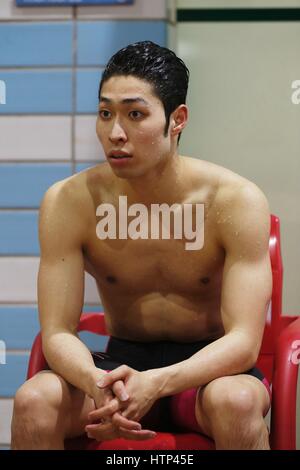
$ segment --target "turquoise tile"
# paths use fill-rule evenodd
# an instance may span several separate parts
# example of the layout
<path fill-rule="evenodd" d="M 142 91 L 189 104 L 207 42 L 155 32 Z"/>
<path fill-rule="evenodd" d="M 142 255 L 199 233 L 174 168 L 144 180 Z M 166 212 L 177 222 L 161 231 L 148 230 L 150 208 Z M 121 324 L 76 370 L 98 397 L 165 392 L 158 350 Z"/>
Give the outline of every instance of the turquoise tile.
<path fill-rule="evenodd" d="M 16 350 L 30 350 L 35 337 L 40 330 L 37 306 L 22 306 L 0 305 L 0 340 L 5 342 L 7 350 L 11 349 Z M 86 332 L 81 332 L 82 338 L 93 351 L 100 347 L 104 347 L 106 343 L 106 338 Z M 83 309 L 84 312 L 99 312 L 103 311 L 102 305 L 96 306 L 85 305 Z"/>
<path fill-rule="evenodd" d="M 34 114 L 70 114 L 72 111 L 72 71 L 59 71 L 49 70 L 45 71 L 23 70 L 18 71 L 0 71 L 0 79 L 4 81 L 6 85 L 6 104 L 0 106 L 0 114 L 25 114 L 29 113 Z"/>
<path fill-rule="evenodd" d="M 112 55 L 121 48 L 131 43 L 146 40 L 150 40 L 164 46 L 166 43 L 166 22 L 162 20 L 156 21 L 106 21 L 84 22 L 78 22 L 77 29 L 77 42 L 78 46 L 77 51 L 77 61 L 78 65 L 89 65 L 104 66 Z"/>
<path fill-rule="evenodd" d="M 15 66 L 51 66 L 55 65 L 64 66 L 72 66 L 72 29 L 73 27 L 71 22 L 52 23 L 35 23 L 31 22 L 23 23 L 13 23 L 9 22 L 0 24 L 0 42 L 1 46 L 0 53 L 0 67 Z"/>
<path fill-rule="evenodd" d="M 92 162 L 88 163 L 89 162 L 85 163 L 77 163 L 75 167 L 76 174 L 77 173 L 81 171 L 85 170 L 94 166 L 97 165 L 97 162 Z"/>
<path fill-rule="evenodd" d="M 81 113 L 92 114 L 97 114 L 98 110 L 98 93 L 99 85 L 101 78 L 102 74 L 102 70 L 97 69 L 95 70 L 81 70 L 77 71 L 76 77 L 76 111 L 79 115 Z"/>
<path fill-rule="evenodd" d="M 26 350 L 31 348 L 34 339 L 40 329 L 39 324 L 37 307 L 1 305 L 0 308 L 0 339 L 5 342 L 7 349 L 19 350 L 18 349 Z"/>
<path fill-rule="evenodd" d="M 27 212 L 20 211 L 2 212 L 0 211 L 0 255 L 14 255 L 18 256 L 25 255 L 39 255 L 38 226 L 38 212 Z"/>
<path fill-rule="evenodd" d="M 72 172 L 71 164 L 47 164 L 43 163 L 21 164 L 0 164 L 0 208 L 26 207 L 37 208 L 39 207 L 43 196 L 47 189 L 54 183 L 67 177 L 71 176 Z"/>
<path fill-rule="evenodd" d="M 6 358 L 6 364 L 0 364 L 0 396 L 4 398 L 10 397 L 14 396 L 18 388 L 25 382 L 26 378 L 29 358 L 29 354 L 15 354 L 7 353 Z"/>

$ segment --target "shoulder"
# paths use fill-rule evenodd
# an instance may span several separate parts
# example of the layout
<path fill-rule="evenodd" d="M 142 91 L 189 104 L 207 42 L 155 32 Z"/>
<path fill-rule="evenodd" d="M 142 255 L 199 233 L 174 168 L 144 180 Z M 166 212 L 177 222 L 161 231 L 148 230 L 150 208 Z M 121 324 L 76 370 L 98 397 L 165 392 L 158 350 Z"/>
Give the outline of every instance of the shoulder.
<path fill-rule="evenodd" d="M 258 254 L 268 250 L 270 227 L 270 210 L 268 201 L 262 190 L 254 183 L 238 175 L 234 174 L 221 179 L 216 198 L 216 204 L 218 209 L 219 221 L 219 234 L 225 248 L 237 249 L 239 248 L 248 249 L 250 254 L 253 250 Z"/>
<path fill-rule="evenodd" d="M 226 214 L 230 211 L 234 211 L 234 216 L 245 216 L 245 210 L 247 213 L 258 212 L 263 212 L 267 211 L 269 214 L 269 206 L 268 201 L 264 193 L 256 184 L 237 174 L 231 172 L 221 176 L 216 197 L 216 201 L 220 209 Z"/>
<path fill-rule="evenodd" d="M 41 210 L 45 210 L 53 208 L 67 209 L 71 209 L 76 207 L 79 212 L 83 210 L 93 194 L 95 187 L 100 189 L 106 184 L 105 169 L 105 164 L 100 164 L 82 171 L 55 183 L 47 189 L 43 197 L 41 205 Z"/>
<path fill-rule="evenodd" d="M 39 214 L 39 219 L 40 233 L 46 233 L 50 236 L 51 233 L 77 233 L 81 240 L 85 237 L 86 227 L 93 223 L 95 212 L 95 204 L 97 197 L 97 191 L 101 193 L 101 188 L 106 181 L 102 167 L 96 166 L 59 181 L 52 185 L 45 193 L 41 203 Z"/>
<path fill-rule="evenodd" d="M 189 169 L 190 179 L 197 188 L 206 187 L 206 192 L 209 196 L 210 204 L 210 219 L 213 219 L 215 228 L 215 235 L 220 244 L 227 252 L 232 251 L 240 251 L 248 250 L 248 253 L 254 252 L 258 254 L 266 251 L 268 247 L 270 230 L 270 211 L 268 201 L 264 193 L 255 183 L 228 169 L 210 162 L 187 157 Z"/>

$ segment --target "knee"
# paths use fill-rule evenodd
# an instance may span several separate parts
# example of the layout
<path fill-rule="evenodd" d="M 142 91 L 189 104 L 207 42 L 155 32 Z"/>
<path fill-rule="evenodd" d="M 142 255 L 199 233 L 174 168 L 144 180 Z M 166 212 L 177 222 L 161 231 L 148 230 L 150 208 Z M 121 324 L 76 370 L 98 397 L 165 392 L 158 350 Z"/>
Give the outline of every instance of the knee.
<path fill-rule="evenodd" d="M 45 398 L 38 389 L 36 389 L 28 384 L 23 384 L 17 392 L 14 399 L 14 414 L 23 416 L 28 415 L 34 415 L 41 411 L 42 408 L 45 407 Z"/>
<path fill-rule="evenodd" d="M 43 388 L 38 387 L 36 383 L 26 382 L 16 393 L 14 401 L 13 416 L 11 429 L 13 435 L 25 435 L 29 433 L 31 435 L 43 435 L 56 426 L 57 420 L 57 416 L 56 407 L 50 392 L 47 393 Z"/>
<path fill-rule="evenodd" d="M 230 380 L 222 379 L 218 383 L 217 380 L 209 384 L 203 395 L 203 405 L 208 415 L 216 417 L 224 418 L 224 415 L 234 418 L 242 419 L 243 417 L 248 419 L 256 415 L 255 410 L 256 412 L 257 397 L 256 397 L 253 389 L 244 385 L 231 384 Z"/>

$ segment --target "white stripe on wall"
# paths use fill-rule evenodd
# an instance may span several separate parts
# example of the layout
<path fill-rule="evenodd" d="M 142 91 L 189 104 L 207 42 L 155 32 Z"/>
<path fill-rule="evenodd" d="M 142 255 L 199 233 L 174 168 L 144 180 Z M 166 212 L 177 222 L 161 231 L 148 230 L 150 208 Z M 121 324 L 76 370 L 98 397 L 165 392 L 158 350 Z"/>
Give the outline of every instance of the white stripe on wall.
<path fill-rule="evenodd" d="M 0 294 L 0 302 L 6 303 L 15 302 L 28 302 L 35 303 L 37 300 L 37 278 L 39 259 L 38 257 L 2 257 L 0 260 L 0 283 L 1 287 Z"/>
<path fill-rule="evenodd" d="M 71 117 L 67 116 L 0 116 L 0 133 L 1 137 L 0 156 L 0 160 L 46 160 L 71 160 Z"/>
<path fill-rule="evenodd" d="M 85 276 L 85 290 L 84 303 L 95 304 L 100 305 L 101 303 L 100 297 L 97 288 L 96 283 L 93 277 L 86 273 Z"/>
<path fill-rule="evenodd" d="M 39 257 L 0 257 L 0 303 L 18 303 L 22 302 L 27 303 L 37 303 L 37 278 L 39 263 Z M 85 303 L 96 304 L 100 304 L 100 300 L 94 279 L 90 275 L 86 273 L 85 278 Z"/>
<path fill-rule="evenodd" d="M 75 155 L 76 161 L 94 161 L 99 162 L 105 160 L 104 152 L 102 147 L 97 137 L 96 132 L 96 115 L 91 115 L 79 116 L 77 115 L 75 119 Z"/>
<path fill-rule="evenodd" d="M 10 444 L 11 436 L 10 430 L 11 426 L 11 422 L 13 407 L 13 400 L 11 399 L 0 399 L 0 443 L 3 444 Z"/>

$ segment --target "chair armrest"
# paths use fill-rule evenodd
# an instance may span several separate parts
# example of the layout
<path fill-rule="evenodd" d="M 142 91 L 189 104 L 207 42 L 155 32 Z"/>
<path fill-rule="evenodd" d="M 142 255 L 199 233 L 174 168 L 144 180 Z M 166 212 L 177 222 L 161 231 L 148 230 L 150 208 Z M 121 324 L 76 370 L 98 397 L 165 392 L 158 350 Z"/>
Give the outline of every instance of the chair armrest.
<path fill-rule="evenodd" d="M 28 367 L 27 374 L 27 379 L 29 379 L 33 376 L 40 371 L 48 368 L 48 365 L 43 353 L 42 346 L 42 340 L 41 333 L 38 333 L 33 343 L 31 350 Z M 107 335 L 105 325 L 103 312 L 98 313 L 92 312 L 94 313 L 83 313 L 80 319 L 78 327 L 78 331 L 87 331 L 102 335 Z"/>
<path fill-rule="evenodd" d="M 288 450 L 296 448 L 296 412 L 297 386 L 298 368 L 300 360 L 300 354 L 298 353 L 299 359 L 295 360 L 297 353 L 295 349 L 297 345 L 296 341 L 300 341 L 300 317 L 295 317 L 295 320 L 291 322 L 288 326 L 284 328 L 279 337 L 276 344 L 273 381 L 272 398 L 271 429 L 271 449 L 284 449 Z M 300 347 L 298 342 L 298 351 Z"/>
<path fill-rule="evenodd" d="M 102 312 L 94 312 L 90 313 L 82 313 L 78 327 L 78 331 L 87 331 L 101 335 L 107 335 L 104 318 L 104 313 Z"/>
<path fill-rule="evenodd" d="M 37 333 L 39 334 L 36 336 L 32 346 L 29 361 L 27 373 L 27 380 L 34 376 L 37 373 L 42 370 L 46 369 L 48 366 L 42 350 L 42 340 L 41 333 Z"/>

